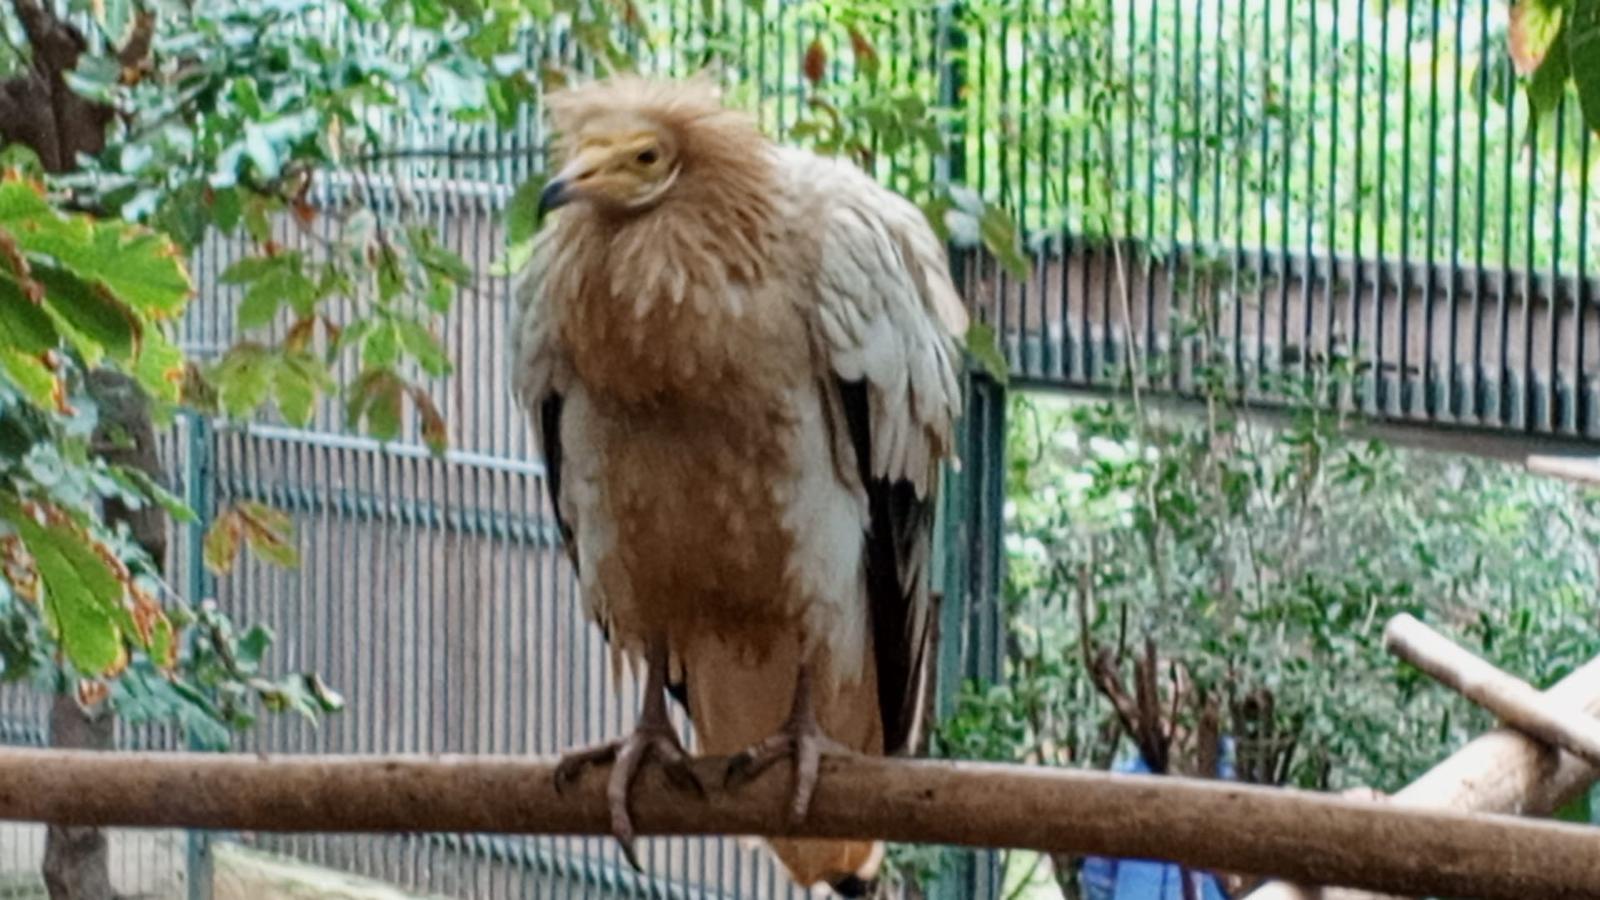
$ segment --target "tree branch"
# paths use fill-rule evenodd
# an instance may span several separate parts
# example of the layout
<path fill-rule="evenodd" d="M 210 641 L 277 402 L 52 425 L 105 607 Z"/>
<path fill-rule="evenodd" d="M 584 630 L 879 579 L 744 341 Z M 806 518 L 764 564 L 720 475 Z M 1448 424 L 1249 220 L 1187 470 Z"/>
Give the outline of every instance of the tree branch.
<path fill-rule="evenodd" d="M 1307 793 L 1170 777 L 1133 776 L 1009 765 L 829 757 L 807 822 L 785 827 L 790 773 L 771 771 L 736 793 L 713 792 L 704 798 L 675 791 L 654 766 L 642 774 L 634 794 L 634 818 L 642 834 L 769 834 L 990 846 L 1171 860 L 1195 868 L 1283 875 L 1303 880 L 1427 894 L 1500 898 L 1572 898 L 1600 896 L 1600 830 L 1565 824 L 1414 809 Z M 603 772 L 592 772 L 574 788 L 558 794 L 553 787 L 553 760 L 497 757 L 298 756 L 59 752 L 0 749 L 0 819 L 83 824 L 266 831 L 473 831 L 542 834 L 606 834 L 609 824 Z M 712 758 L 695 763 L 705 783 L 718 784 L 726 761 Z"/>
<path fill-rule="evenodd" d="M 1388 799 L 1386 805 L 1540 816 L 1550 814 L 1589 788 L 1600 776 L 1600 770 L 1575 756 L 1505 727 L 1479 737 Z M 1600 658 L 1594 659 L 1543 694 L 1548 700 L 1572 709 L 1600 716 Z M 1373 900 L 1372 896 L 1299 887 L 1282 882 L 1271 882 L 1249 895 L 1248 900 L 1309 900 L 1315 898 L 1350 900 Z"/>
<path fill-rule="evenodd" d="M 1408 614 L 1395 616 L 1385 628 L 1384 643 L 1390 653 L 1416 666 L 1440 683 L 1496 715 L 1503 723 L 1585 759 L 1593 766 L 1600 766 L 1600 720 L 1583 710 L 1551 699 L 1524 681 L 1502 671 L 1460 647 Z"/>

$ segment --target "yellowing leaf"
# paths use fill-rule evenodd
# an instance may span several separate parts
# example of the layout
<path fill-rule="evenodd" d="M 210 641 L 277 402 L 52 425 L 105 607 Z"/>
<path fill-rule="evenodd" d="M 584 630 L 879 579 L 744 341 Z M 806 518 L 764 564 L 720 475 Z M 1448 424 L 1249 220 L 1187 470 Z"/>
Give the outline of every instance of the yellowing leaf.
<path fill-rule="evenodd" d="M 127 652 L 117 617 L 124 591 L 123 581 L 108 562 L 111 554 L 64 514 L 42 511 L 15 501 L 0 502 L 0 512 L 16 528 L 36 564 L 44 590 L 45 624 L 76 669 L 92 676 L 116 674 L 127 664 Z"/>
<path fill-rule="evenodd" d="M 0 348 L 0 364 L 9 378 L 31 402 L 42 409 L 51 409 L 56 407 L 61 392 L 60 383 L 54 371 L 37 356 L 24 353 L 8 348 Z"/>
<path fill-rule="evenodd" d="M 1562 6 L 1555 0 L 1518 0 L 1509 8 L 1508 35 L 1509 52 L 1518 73 L 1525 76 L 1533 74 L 1540 66 L 1560 31 L 1563 13 Z"/>
<path fill-rule="evenodd" d="M 299 555 L 292 542 L 294 530 L 292 520 L 286 512 L 255 502 L 246 502 L 238 505 L 234 510 L 240 521 L 243 537 L 252 551 L 267 561 L 286 567 L 298 567 Z"/>
<path fill-rule="evenodd" d="M 421 419 L 421 434 L 430 451 L 437 455 L 442 455 L 448 447 L 448 431 L 446 422 L 429 395 L 421 387 L 413 386 L 410 392 Z"/>
<path fill-rule="evenodd" d="M 226 575 L 231 571 L 240 549 L 242 538 L 242 528 L 234 511 L 230 510 L 218 516 L 207 531 L 203 541 L 203 556 L 206 567 L 217 575 Z"/>

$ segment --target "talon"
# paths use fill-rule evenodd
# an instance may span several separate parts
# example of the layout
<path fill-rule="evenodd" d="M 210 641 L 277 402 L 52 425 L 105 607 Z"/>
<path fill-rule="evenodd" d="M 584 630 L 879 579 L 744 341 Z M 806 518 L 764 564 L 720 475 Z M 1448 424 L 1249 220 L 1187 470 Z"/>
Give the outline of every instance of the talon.
<path fill-rule="evenodd" d="M 651 648 L 644 710 L 633 732 L 621 740 L 569 754 L 558 762 L 553 775 L 557 792 L 564 792 L 587 768 L 608 763 L 612 766 L 605 785 L 612 832 L 624 857 L 635 870 L 643 872 L 635 848 L 636 833 L 628 808 L 632 785 L 645 762 L 653 758 L 662 768 L 670 784 L 706 796 L 705 787 L 689 765 L 691 759 L 671 724 L 664 705 L 666 658 L 665 646 L 658 644 Z"/>
<path fill-rule="evenodd" d="M 790 824 L 797 824 L 805 819 L 818 781 L 821 757 L 824 753 L 851 755 L 854 751 L 824 735 L 816 720 L 811 700 L 811 680 L 808 667 L 802 667 L 797 683 L 794 703 L 790 715 L 778 732 L 729 758 L 724 775 L 724 787 L 735 787 L 749 782 L 780 761 L 792 760 L 794 764 L 794 783 L 789 810 Z"/>
<path fill-rule="evenodd" d="M 620 746 L 620 742 L 612 742 L 600 746 L 571 753 L 565 756 L 558 762 L 553 774 L 554 788 L 558 794 L 563 794 L 575 784 L 587 769 L 600 765 L 610 764 L 615 760 Z"/>

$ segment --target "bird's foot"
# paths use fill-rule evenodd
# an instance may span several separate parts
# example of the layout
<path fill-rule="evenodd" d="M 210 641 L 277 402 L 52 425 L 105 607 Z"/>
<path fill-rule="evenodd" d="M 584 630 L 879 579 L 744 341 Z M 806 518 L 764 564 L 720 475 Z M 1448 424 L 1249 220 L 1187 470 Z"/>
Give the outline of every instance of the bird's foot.
<path fill-rule="evenodd" d="M 734 755 L 729 760 L 725 774 L 725 787 L 737 787 L 749 782 L 774 765 L 785 760 L 793 760 L 795 775 L 790 810 L 790 821 L 796 824 L 804 820 L 817 784 L 822 755 L 854 755 L 855 751 L 825 735 L 812 716 L 789 719 L 778 732 Z"/>
<path fill-rule="evenodd" d="M 626 860 L 637 870 L 643 871 L 633 847 L 636 835 L 627 803 L 633 783 L 645 761 L 652 758 L 659 764 L 670 783 L 682 790 L 691 791 L 702 797 L 706 796 L 705 786 L 691 766 L 692 759 L 670 724 L 641 723 L 627 738 L 565 755 L 556 766 L 554 777 L 556 790 L 560 794 L 573 785 L 585 770 L 595 766 L 611 764 L 606 793 L 612 826 L 612 833 L 619 843 Z"/>

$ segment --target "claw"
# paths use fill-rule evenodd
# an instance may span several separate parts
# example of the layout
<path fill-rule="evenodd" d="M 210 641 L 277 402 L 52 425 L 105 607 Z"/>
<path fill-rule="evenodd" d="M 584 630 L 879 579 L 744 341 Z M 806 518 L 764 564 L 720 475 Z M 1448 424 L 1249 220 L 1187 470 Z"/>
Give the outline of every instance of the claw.
<path fill-rule="evenodd" d="M 691 758 L 683 746 L 667 715 L 664 700 L 667 661 L 666 645 L 658 640 L 649 647 L 649 663 L 643 710 L 633 732 L 623 739 L 568 754 L 559 761 L 553 774 L 556 792 L 563 793 L 589 768 L 610 763 L 611 769 L 607 779 L 606 794 L 613 835 L 619 843 L 623 856 L 636 871 L 642 871 L 634 846 L 636 835 L 628 806 L 632 785 L 644 763 L 652 758 L 661 766 L 669 782 L 680 789 L 706 797 L 705 786 L 690 765 Z"/>
<path fill-rule="evenodd" d="M 613 742 L 596 747 L 571 753 L 563 757 L 558 763 L 553 774 L 554 788 L 558 794 L 563 794 L 573 786 L 586 770 L 593 767 L 612 763 L 617 757 L 621 742 Z"/>
<path fill-rule="evenodd" d="M 569 754 L 557 764 L 554 777 L 557 792 L 565 792 L 589 768 L 610 763 L 611 767 L 607 780 L 606 794 L 613 835 L 620 844 L 623 855 L 636 870 L 642 871 L 634 849 L 636 833 L 627 807 L 633 783 L 646 761 L 653 759 L 661 766 L 670 783 L 682 790 L 692 791 L 702 797 L 706 796 L 706 787 L 690 765 L 690 757 L 671 728 L 642 721 L 634 732 L 624 739 Z"/>
<path fill-rule="evenodd" d="M 794 705 L 789 717 L 779 731 L 729 758 L 724 774 L 724 787 L 735 788 L 746 784 L 779 762 L 791 759 L 794 763 L 795 777 L 789 812 L 791 825 L 804 821 L 816 788 L 822 755 L 853 755 L 854 751 L 825 735 L 816 720 L 810 697 L 811 684 L 808 669 L 802 668 L 797 684 Z"/>

